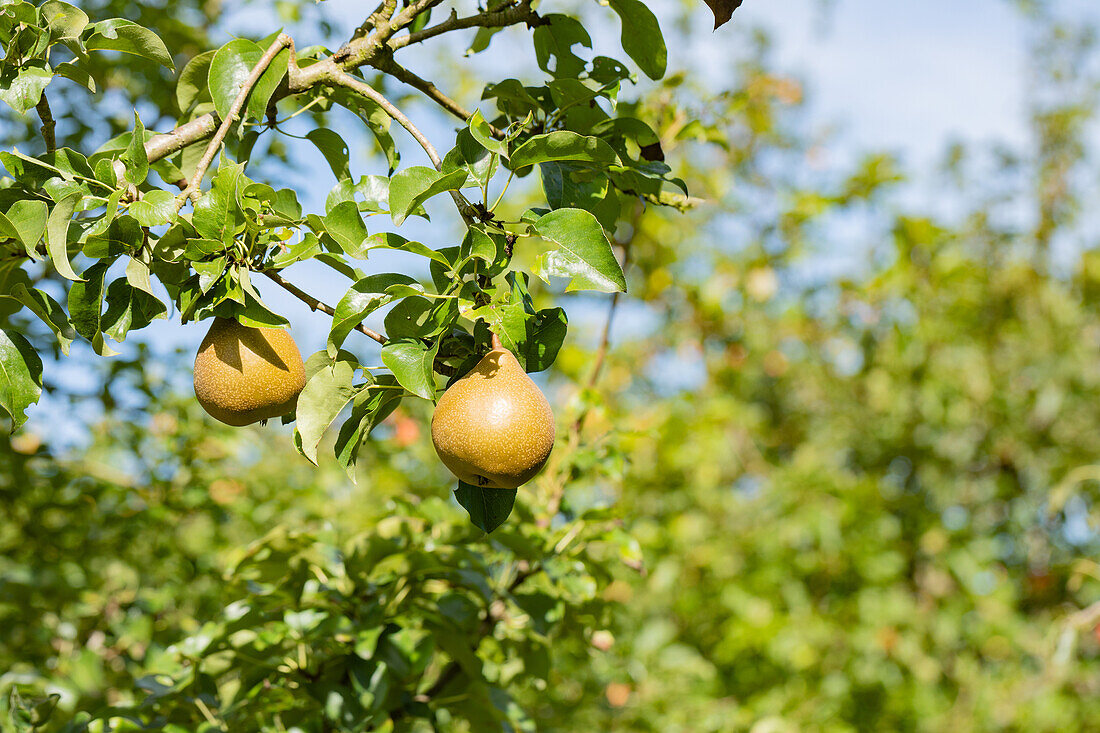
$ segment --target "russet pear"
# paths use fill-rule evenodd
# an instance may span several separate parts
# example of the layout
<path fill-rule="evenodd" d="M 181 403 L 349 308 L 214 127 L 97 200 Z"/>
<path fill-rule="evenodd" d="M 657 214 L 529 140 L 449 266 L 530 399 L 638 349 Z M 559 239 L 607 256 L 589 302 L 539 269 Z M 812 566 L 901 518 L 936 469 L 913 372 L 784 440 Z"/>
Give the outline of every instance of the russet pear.
<path fill-rule="evenodd" d="M 305 384 L 305 373 L 301 354 L 289 333 L 284 329 L 266 327 L 260 328 L 244 326 L 233 319 L 215 318 L 199 348 L 194 367 L 194 389 L 199 402 L 211 417 L 229 425 L 240 426 L 282 416 L 294 410 L 298 396 Z"/>
<path fill-rule="evenodd" d="M 433 443 L 440 458 L 450 471 L 462 481 L 475 486 L 515 489 L 535 476 L 549 457 L 554 441 L 554 417 L 550 406 L 544 395 L 521 367 L 515 356 L 495 342 L 493 350 L 486 354 L 472 371 L 449 387 L 440 398 L 434 413 L 431 428 Z"/>

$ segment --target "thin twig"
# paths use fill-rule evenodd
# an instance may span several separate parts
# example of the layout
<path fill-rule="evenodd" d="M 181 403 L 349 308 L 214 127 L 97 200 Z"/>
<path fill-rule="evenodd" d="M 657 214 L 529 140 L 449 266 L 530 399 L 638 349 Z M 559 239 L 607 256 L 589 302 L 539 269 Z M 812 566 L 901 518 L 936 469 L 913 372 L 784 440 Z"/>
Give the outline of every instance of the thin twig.
<path fill-rule="evenodd" d="M 380 106 L 388 115 L 408 131 L 426 152 L 434 167 L 438 170 L 442 170 L 442 160 L 434 146 L 428 139 L 409 119 L 405 114 L 384 96 L 364 81 L 355 77 L 345 71 L 337 71 L 332 76 L 332 81 L 370 99 Z"/>
<path fill-rule="evenodd" d="M 417 89 L 441 106 L 445 110 L 464 122 L 468 121 L 473 113 L 437 88 L 434 83 L 419 76 L 413 72 L 397 63 L 391 57 L 382 56 L 372 65 L 377 69 L 392 76 L 402 82 Z M 500 138 L 504 136 L 502 131 L 490 126 L 490 130 L 495 137 Z"/>
<path fill-rule="evenodd" d="M 442 171 L 442 159 L 432 143 L 409 119 L 405 114 L 384 96 L 368 84 L 346 72 L 341 70 L 333 73 L 330 78 L 332 82 L 370 99 L 380 106 L 387 114 L 409 132 L 425 151 L 436 170 Z M 474 209 L 465 199 L 460 192 L 451 190 L 450 193 L 460 213 L 468 224 L 473 223 Z"/>
<path fill-rule="evenodd" d="M 306 92 L 319 85 L 330 83 L 330 75 L 338 71 L 349 71 L 364 65 L 371 64 L 394 48 L 409 45 L 408 36 L 396 39 L 391 48 L 386 45 L 397 32 L 407 27 L 423 9 L 438 4 L 439 0 L 415 3 L 393 18 L 396 1 L 385 0 L 357 31 L 354 37 L 331 56 L 301 68 L 291 65 L 288 69 L 287 83 L 273 95 L 272 102 Z M 146 144 L 146 154 L 151 164 L 207 138 L 217 131 L 222 122 L 215 113 L 206 113 L 165 133 L 155 135 Z M 511 12 L 511 24 L 526 22 L 530 25 L 539 23 L 538 16 L 532 10 L 520 18 L 513 8 L 504 11 L 494 11 L 484 14 L 484 27 L 503 27 L 501 12 Z M 115 161 L 115 171 L 119 178 L 123 178 L 124 168 L 120 161 Z M 432 29 L 434 36 L 445 31 L 437 26 Z M 366 30 L 373 27 L 373 31 L 368 35 Z"/>
<path fill-rule="evenodd" d="M 420 43 L 434 37 L 451 31 L 474 27 L 491 28 L 505 27 L 523 22 L 533 26 L 539 23 L 540 18 L 532 8 L 532 0 L 524 0 L 517 5 L 497 11 L 491 11 L 468 17 L 460 17 L 453 11 L 447 20 L 423 30 L 394 38 L 388 43 L 392 50 L 396 50 L 412 44 Z"/>
<path fill-rule="evenodd" d="M 39 101 L 35 107 L 42 123 L 40 130 L 46 146 L 46 151 L 49 155 L 56 151 L 56 139 L 55 134 L 56 122 L 53 116 L 46 94 L 43 92 Z"/>
<path fill-rule="evenodd" d="M 285 48 L 293 48 L 293 40 L 287 35 L 281 32 L 261 57 L 247 78 L 224 119 L 208 145 L 187 187 L 176 198 L 176 211 L 178 212 L 191 195 L 197 193 L 207 170 L 230 129 L 238 118 L 239 114 L 252 90 L 274 58 Z"/>
<path fill-rule="evenodd" d="M 285 279 L 274 270 L 261 270 L 263 274 L 307 305 L 314 311 L 320 311 L 330 316 L 335 316 L 335 310 L 330 306 L 302 290 Z M 386 337 L 360 324 L 355 325 L 354 330 L 364 334 L 378 343 L 384 345 L 387 341 Z"/>

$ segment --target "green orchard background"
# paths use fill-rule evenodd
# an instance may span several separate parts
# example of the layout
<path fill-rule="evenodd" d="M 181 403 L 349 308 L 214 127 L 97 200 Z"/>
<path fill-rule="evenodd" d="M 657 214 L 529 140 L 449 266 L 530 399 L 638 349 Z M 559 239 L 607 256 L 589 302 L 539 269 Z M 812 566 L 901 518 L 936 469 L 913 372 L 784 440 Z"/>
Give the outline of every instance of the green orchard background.
<path fill-rule="evenodd" d="M 1042 5 L 1021 7 L 1034 33 L 1028 147 L 944 146 L 943 165 L 930 180 L 912 180 L 900 162 L 879 151 L 806 177 L 824 141 L 806 120 L 803 85 L 775 64 L 765 37 L 733 24 L 722 29 L 740 48 L 721 88 L 676 71 L 643 89 L 635 111 L 659 133 L 668 161 L 704 204 L 687 213 L 638 207 L 618 234 L 627 256 L 628 295 L 617 298 L 617 325 L 640 311 L 650 325 L 600 346 L 607 299 L 566 298 L 564 307 L 593 326 L 567 341 L 543 384 L 558 414 L 559 443 L 548 470 L 520 492 L 513 515 L 490 536 L 471 525 L 429 443 L 430 402 L 408 399 L 361 448 L 355 485 L 326 450 L 315 468 L 292 450 L 292 435 L 277 425 L 231 430 L 207 418 L 187 391 L 191 348 L 148 339 L 108 360 L 81 355 L 79 379 L 48 365 L 46 413 L 0 443 L 0 730 L 329 731 L 390 730 L 787 731 L 1092 730 L 1100 712 L 1100 573 L 1095 505 L 1100 484 L 1100 263 L 1089 231 L 1096 174 L 1087 134 L 1097 123 L 1092 32 Z M 114 1 L 81 4 L 94 18 L 124 16 L 155 29 L 173 50 L 190 55 L 214 46 L 204 32 L 226 8 L 189 0 L 155 5 Z M 99 82 L 123 109 L 172 110 L 173 77 L 155 65 L 126 59 Z M 836 221 L 868 216 L 875 224 L 858 274 L 806 278 L 814 256 L 853 248 Z M 92 139 L 128 130 L 133 118 L 121 114 L 108 134 L 90 126 L 75 91 L 51 100 L 67 135 Z M 947 214 L 907 202 L 904 191 L 926 185 L 955 208 Z M 37 140 L 37 122 L 8 119 L 6 146 Z M 694 24 L 665 28 L 671 43 L 691 43 Z M 82 416 L 77 437 L 52 423 L 67 413 Z M 681 3 L 668 11 L 695 18 L 703 4 Z M 315 34 L 347 35 L 310 15 Z M 288 23 L 303 11 L 296 3 L 277 3 Z"/>

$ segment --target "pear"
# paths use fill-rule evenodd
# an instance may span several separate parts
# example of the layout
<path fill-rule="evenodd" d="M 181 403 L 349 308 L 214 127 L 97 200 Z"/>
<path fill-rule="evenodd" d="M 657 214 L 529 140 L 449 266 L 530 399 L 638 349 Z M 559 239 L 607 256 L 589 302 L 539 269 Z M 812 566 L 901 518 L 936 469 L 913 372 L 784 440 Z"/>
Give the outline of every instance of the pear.
<path fill-rule="evenodd" d="M 199 402 L 211 417 L 229 425 L 240 426 L 285 415 L 295 409 L 298 396 L 305 384 L 305 373 L 301 354 L 287 330 L 267 327 L 259 328 L 243 326 L 234 319 L 215 318 L 199 348 L 194 367 L 194 389 Z"/>
<path fill-rule="evenodd" d="M 440 458 L 450 471 L 462 481 L 475 486 L 501 488 L 516 488 L 533 478 L 542 468 L 550 454 L 554 440 L 554 418 L 550 405 L 543 394 L 522 368 L 513 354 L 502 347 L 494 336 L 494 347 L 470 373 L 457 381 L 440 397 L 433 416 L 431 428 L 433 444 Z"/>

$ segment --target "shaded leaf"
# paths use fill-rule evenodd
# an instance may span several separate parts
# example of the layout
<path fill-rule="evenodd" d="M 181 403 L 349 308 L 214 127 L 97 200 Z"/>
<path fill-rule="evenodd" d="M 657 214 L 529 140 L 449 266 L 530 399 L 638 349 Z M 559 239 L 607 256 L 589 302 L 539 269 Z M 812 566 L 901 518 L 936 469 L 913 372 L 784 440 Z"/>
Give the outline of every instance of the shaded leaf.
<path fill-rule="evenodd" d="M 211 50 L 197 55 L 188 61 L 181 71 L 176 88 L 176 99 L 181 113 L 186 114 L 195 102 L 208 97 L 208 76 L 211 63 L 218 50 Z"/>
<path fill-rule="evenodd" d="M 706 4 L 710 7 L 715 17 L 715 21 L 714 28 L 715 30 L 730 20 L 734 11 L 739 8 L 743 0 L 705 0 Z"/>
<path fill-rule="evenodd" d="M 12 419 L 12 433 L 26 421 L 25 409 L 37 402 L 41 394 L 42 372 L 42 362 L 32 345 L 17 330 L 0 328 L 0 406 Z"/>
<path fill-rule="evenodd" d="M 335 362 L 322 367 L 312 375 L 299 396 L 296 411 L 296 444 L 305 457 L 315 464 L 317 463 L 317 446 L 328 427 L 355 395 L 357 391 L 353 384 L 353 380 L 357 365 L 345 358 L 337 358 Z"/>
<path fill-rule="evenodd" d="M 326 159 L 330 168 L 338 181 L 346 179 L 350 177 L 349 164 L 349 148 L 341 136 L 329 128 L 317 128 L 306 134 L 306 138 L 314 144 Z"/>
<path fill-rule="evenodd" d="M 78 281 L 82 279 L 73 271 L 68 255 L 68 233 L 71 220 L 77 204 L 82 198 L 79 193 L 73 193 L 59 201 L 49 214 L 46 231 L 47 248 L 52 262 L 58 273 L 69 280 Z"/>
<path fill-rule="evenodd" d="M 473 524 L 487 533 L 491 533 L 505 521 L 512 511 L 518 490 L 474 486 L 460 481 L 455 493 L 456 499 L 467 511 Z"/>
<path fill-rule="evenodd" d="M 642 0 L 609 0 L 610 7 L 620 16 L 622 28 L 621 43 L 624 50 L 651 79 L 658 80 L 664 76 L 667 65 L 667 51 L 664 39 L 656 17 Z"/>
<path fill-rule="evenodd" d="M 175 69 L 172 59 L 163 42 L 155 33 L 129 20 L 117 18 L 98 22 L 90 27 L 91 33 L 84 43 L 87 50 L 111 50 L 138 56 L 152 60 L 170 69 Z"/>
<path fill-rule="evenodd" d="M 341 427 L 334 446 L 334 453 L 339 463 L 344 467 L 353 483 L 357 481 L 355 469 L 360 448 L 369 433 L 383 420 L 395 410 L 404 397 L 404 391 L 391 375 L 383 375 L 378 378 L 377 382 L 358 393 L 354 400 L 351 414 Z"/>

